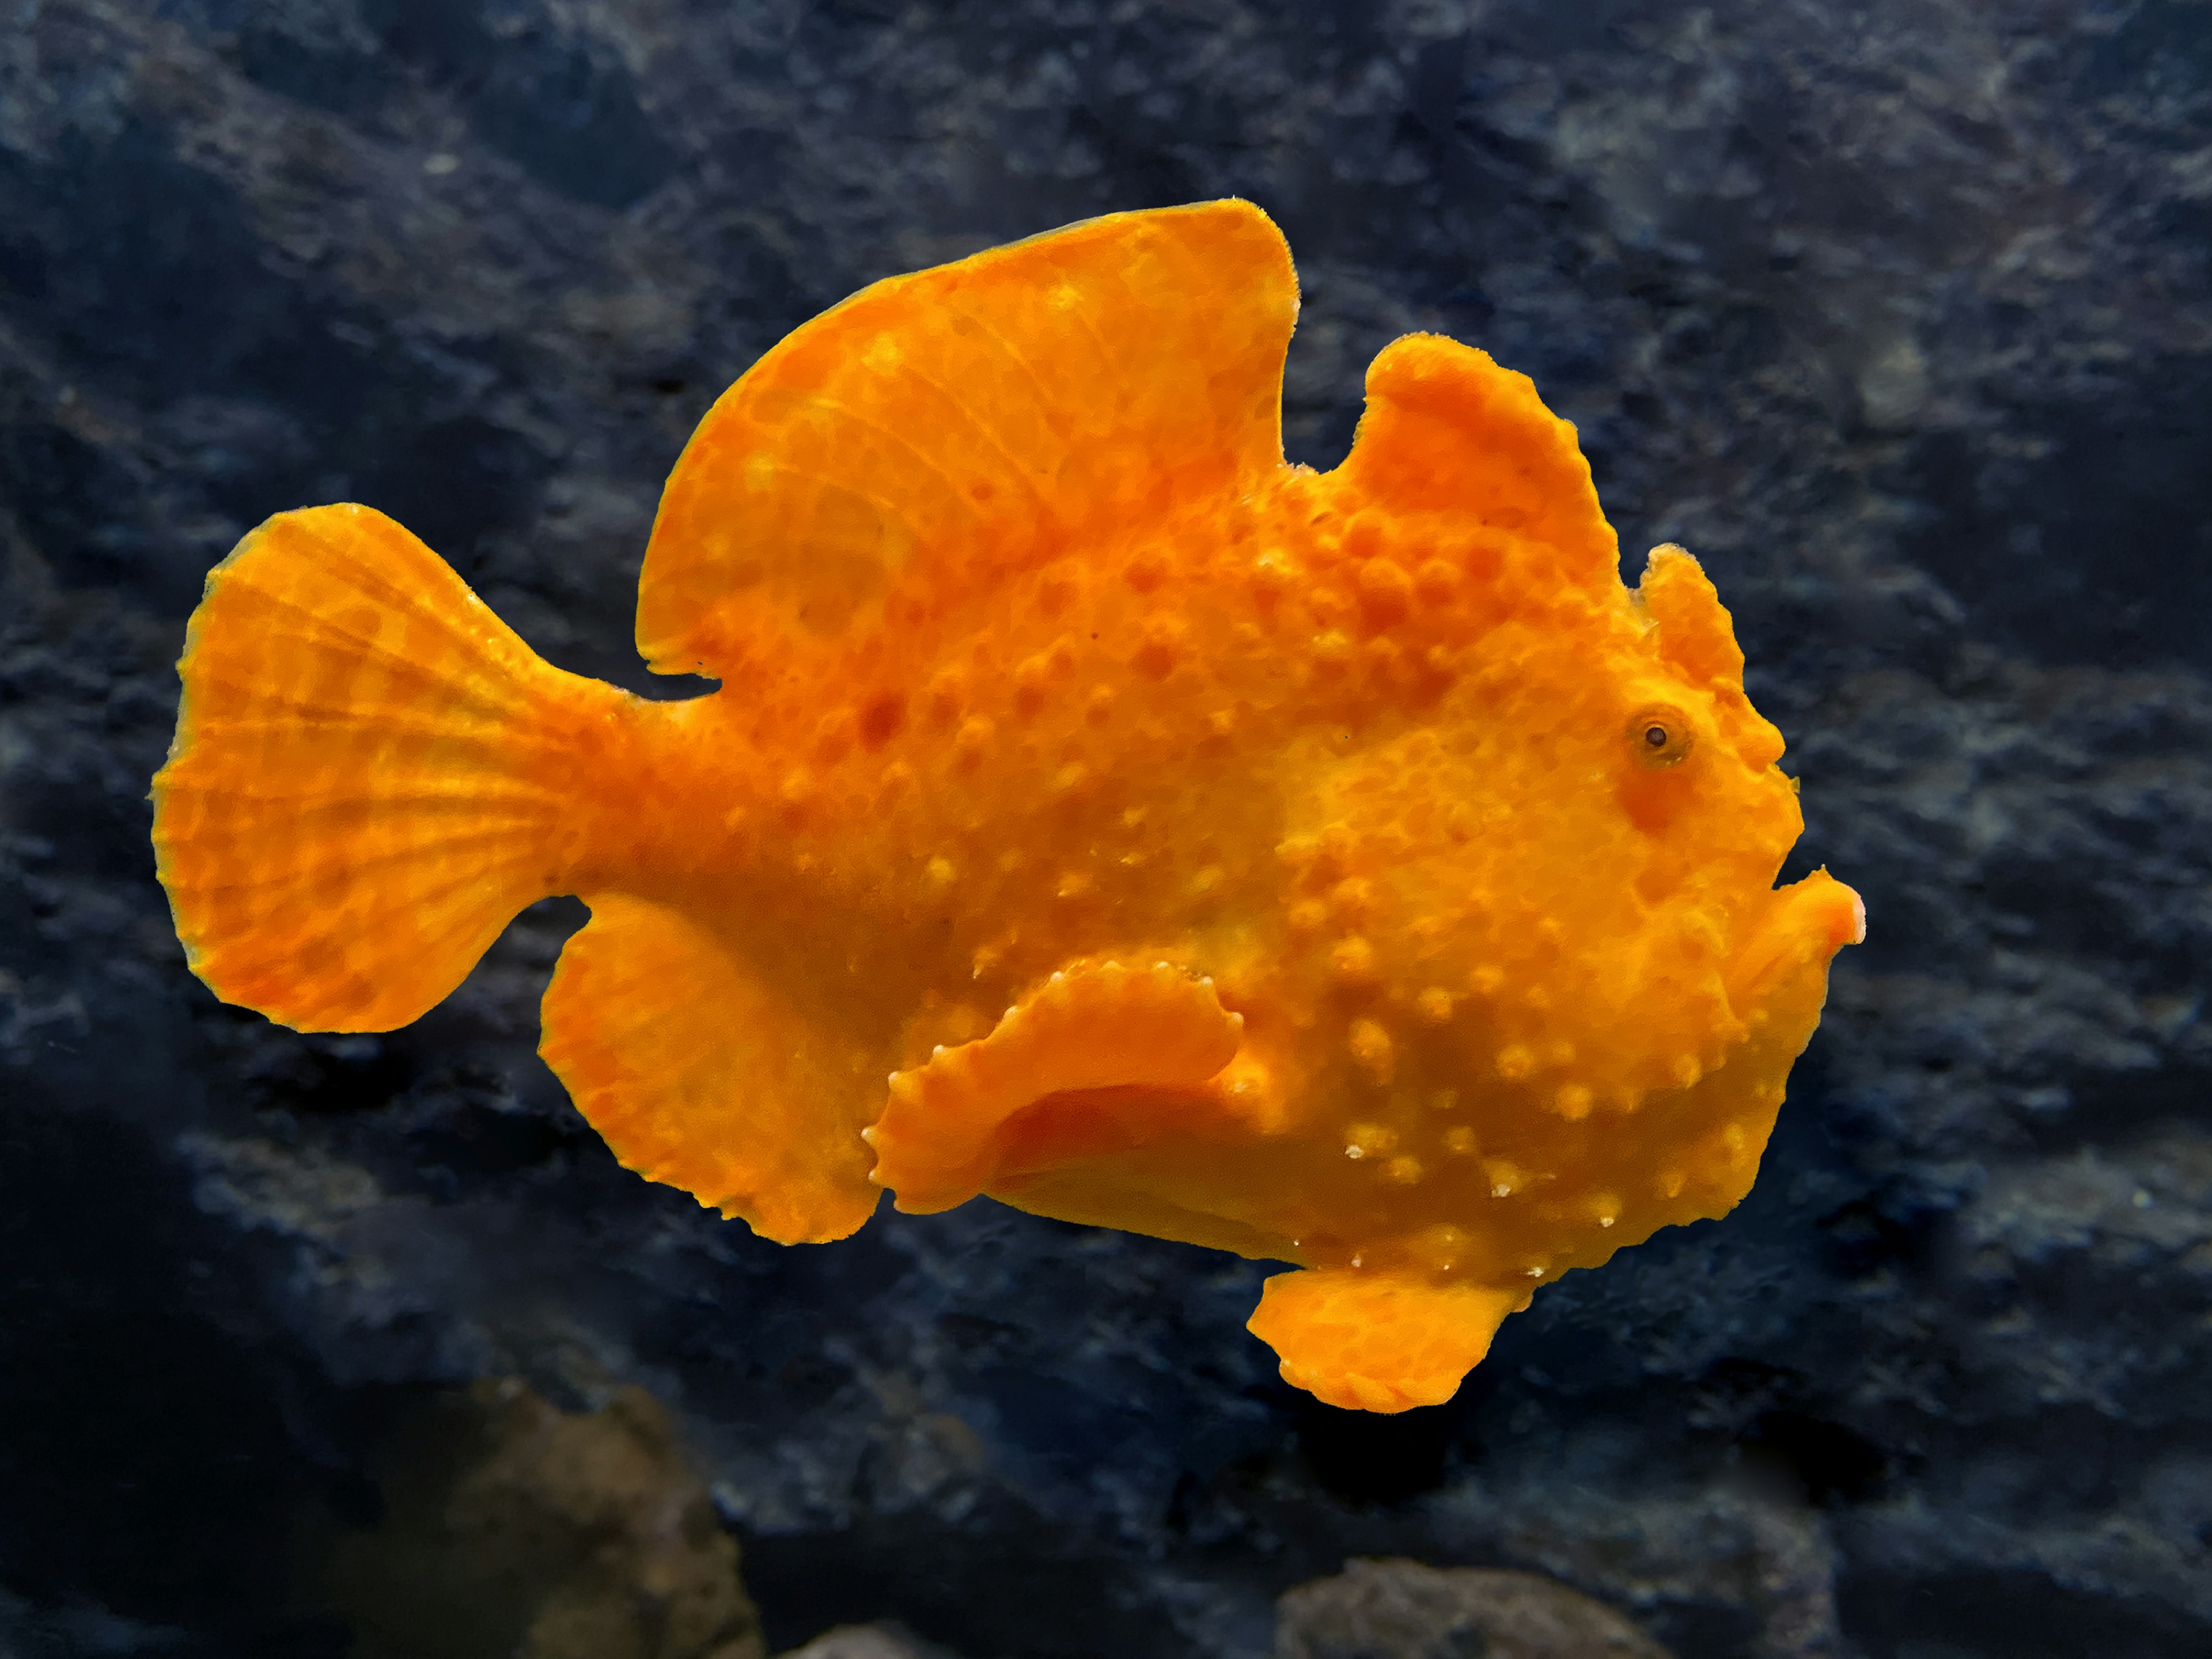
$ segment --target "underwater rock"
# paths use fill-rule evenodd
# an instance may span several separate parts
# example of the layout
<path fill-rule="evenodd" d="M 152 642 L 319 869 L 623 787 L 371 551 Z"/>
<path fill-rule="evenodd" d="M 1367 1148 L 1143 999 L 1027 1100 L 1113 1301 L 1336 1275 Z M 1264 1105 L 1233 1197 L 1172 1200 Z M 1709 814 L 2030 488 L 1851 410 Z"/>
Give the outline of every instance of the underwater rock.
<path fill-rule="evenodd" d="M 641 1388 L 623 1388 L 596 1413 L 566 1414 L 515 1380 L 487 1380 L 440 1404 L 396 1437 L 380 1468 L 384 1514 L 377 1527 L 338 1536 L 319 1572 L 330 1605 L 352 1624 L 355 1659 L 763 1659 L 757 1613 L 738 1578 L 737 1544 L 720 1527 L 706 1489 L 680 1459 L 669 1416 Z"/>
<path fill-rule="evenodd" d="M 1673 1659 L 1670 1654 L 1613 1609 L 1553 1580 L 1525 1572 L 1494 1569 L 1437 1568 L 1406 1559 L 1350 1560 L 1340 1575 L 1297 1587 L 1279 1599 L 1274 1659 Z"/>
<path fill-rule="evenodd" d="M 779 1656 L 777 1659 L 957 1659 L 950 1650 L 925 1641 L 893 1622 L 837 1626 L 798 1648 Z"/>
<path fill-rule="evenodd" d="M 1835 1607 L 1836 1553 L 1821 1514 L 1789 1490 L 1790 1474 L 1774 1460 L 1738 1472 L 1738 1487 L 1626 1499 L 1531 1488 L 1504 1502 L 1475 1491 L 1455 1492 L 1443 1504 L 1509 1559 L 1626 1606 L 1656 1610 L 1674 1647 L 1692 1655 L 1717 1650 L 1741 1651 L 1750 1659 L 1836 1659 L 1844 1651 Z"/>

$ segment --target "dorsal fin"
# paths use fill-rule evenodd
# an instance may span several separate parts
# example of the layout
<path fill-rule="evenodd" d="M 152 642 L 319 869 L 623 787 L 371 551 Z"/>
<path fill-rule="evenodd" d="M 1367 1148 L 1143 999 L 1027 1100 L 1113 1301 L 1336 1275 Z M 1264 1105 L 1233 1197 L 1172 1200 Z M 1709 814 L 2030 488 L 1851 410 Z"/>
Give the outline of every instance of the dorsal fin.
<path fill-rule="evenodd" d="M 961 590 L 1039 563 L 1104 526 L 1262 474 L 1281 464 L 1279 402 L 1283 362 L 1297 307 L 1296 280 L 1281 234 L 1255 206 L 1232 201 L 1110 216 L 870 287 L 787 336 L 720 398 L 694 434 L 665 489 L 641 578 L 637 643 L 656 671 L 726 673 L 779 635 L 832 634 L 872 613 L 902 574 Z"/>
<path fill-rule="evenodd" d="M 1335 475 L 1351 491 L 1407 511 L 1468 514 L 1484 524 L 1550 546 L 1559 553 L 1561 575 L 1578 586 L 1618 581 L 1618 542 L 1602 512 L 1572 424 L 1550 413 L 1527 375 L 1501 368 L 1486 353 L 1442 337 L 1416 333 L 1398 338 L 1377 354 L 1365 378 L 1366 404 L 1351 452 Z"/>

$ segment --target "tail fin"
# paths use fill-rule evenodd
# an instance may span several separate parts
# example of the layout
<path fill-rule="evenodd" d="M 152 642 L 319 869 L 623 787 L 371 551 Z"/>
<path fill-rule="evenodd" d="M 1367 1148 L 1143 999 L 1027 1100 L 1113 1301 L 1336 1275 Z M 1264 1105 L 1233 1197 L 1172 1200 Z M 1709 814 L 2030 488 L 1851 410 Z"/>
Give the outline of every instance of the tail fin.
<path fill-rule="evenodd" d="M 185 690 L 170 759 L 154 781 L 156 862 L 191 967 L 220 996 L 301 1030 L 380 1031 L 415 1019 L 455 988 L 514 914 L 532 901 L 564 890 L 574 836 L 563 806 L 599 705 L 628 702 L 627 694 L 553 669 L 495 617 L 450 568 L 400 526 L 368 508 L 343 504 L 279 514 L 250 534 L 210 576 L 179 665 Z"/>

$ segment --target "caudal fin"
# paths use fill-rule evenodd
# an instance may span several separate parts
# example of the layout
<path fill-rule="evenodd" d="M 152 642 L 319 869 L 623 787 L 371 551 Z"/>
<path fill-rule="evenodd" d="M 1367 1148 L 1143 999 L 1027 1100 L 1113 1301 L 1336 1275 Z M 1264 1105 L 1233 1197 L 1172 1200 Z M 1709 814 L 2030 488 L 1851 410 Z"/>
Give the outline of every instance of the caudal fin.
<path fill-rule="evenodd" d="M 396 522 L 367 507 L 342 504 L 280 514 L 252 532 L 210 576 L 179 665 L 185 690 L 169 761 L 154 780 L 156 862 L 191 967 L 220 996 L 300 1030 L 385 1030 L 413 1020 L 452 992 L 520 908 L 561 890 L 574 860 L 574 801 L 595 720 L 602 724 L 627 694 L 553 669 L 493 615 L 448 566 Z"/>

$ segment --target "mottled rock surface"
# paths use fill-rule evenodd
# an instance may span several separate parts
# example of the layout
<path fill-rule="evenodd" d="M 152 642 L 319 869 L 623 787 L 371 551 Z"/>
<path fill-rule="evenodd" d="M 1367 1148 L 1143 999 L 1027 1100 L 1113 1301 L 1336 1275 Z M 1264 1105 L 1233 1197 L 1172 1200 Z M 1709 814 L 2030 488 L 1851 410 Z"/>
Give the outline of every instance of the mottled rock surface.
<path fill-rule="evenodd" d="M 744 1558 L 771 1649 L 885 1617 L 974 1659 L 1108 1653 L 1258 1659 L 1280 1593 L 1363 1555 L 1537 1571 L 1627 1611 L 1650 1638 L 1700 1659 L 2166 1659 L 2212 1650 L 2212 27 L 2191 0 L 1591 0 L 930 3 L 928 0 L 0 0 L 0 1654 L 336 1655 L 345 1636 L 299 1610 L 287 1547 L 302 1506 L 374 1520 L 378 1448 L 431 1393 L 505 1374 L 580 1412 L 637 1384 L 666 1404 Z M 1288 404 L 1291 453 L 1325 465 L 1347 445 L 1366 359 L 1401 330 L 1434 328 L 1488 347 L 1578 423 L 1626 549 L 1678 538 L 1707 561 L 1804 780 L 1809 834 L 1787 873 L 1830 863 L 1870 908 L 1747 1203 L 1541 1292 L 1453 1403 L 1389 1421 L 1333 1413 L 1287 1389 L 1244 1332 L 1258 1266 L 973 1206 L 939 1218 L 879 1218 L 848 1244 L 785 1251 L 621 1172 L 532 1057 L 536 996 L 577 907 L 532 910 L 446 1007 L 387 1038 L 303 1038 L 216 1004 L 185 974 L 151 872 L 145 787 L 167 743 L 182 625 L 207 566 L 273 509 L 353 497 L 403 518 L 556 662 L 643 686 L 628 639 L 633 584 L 661 477 L 711 397 L 785 330 L 872 278 L 1102 210 L 1239 192 L 1278 216 L 1306 282 Z"/>
<path fill-rule="evenodd" d="M 1626 1619 L 1603 1604 L 1535 1574 L 1498 1569 L 1437 1569 L 1413 1560 L 1350 1561 L 1341 1574 L 1298 1587 L 1279 1601 L 1274 1659 L 1673 1659 Z"/>
<path fill-rule="evenodd" d="M 300 1598 L 341 1614 L 352 1630 L 356 1659 L 765 1659 L 756 1612 L 739 1583 L 737 1546 L 720 1524 L 705 1487 L 686 1466 L 666 1413 L 642 1389 L 623 1387 L 597 1413 L 563 1413 L 514 1379 L 486 1379 L 433 1406 L 400 1431 L 371 1466 L 383 1510 L 374 1525 L 343 1528 L 319 1540 L 304 1528 Z"/>
<path fill-rule="evenodd" d="M 881 1621 L 836 1626 L 785 1655 L 780 1659 L 958 1659 L 947 1650 L 921 1639 L 895 1622 Z"/>

